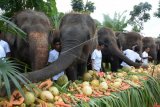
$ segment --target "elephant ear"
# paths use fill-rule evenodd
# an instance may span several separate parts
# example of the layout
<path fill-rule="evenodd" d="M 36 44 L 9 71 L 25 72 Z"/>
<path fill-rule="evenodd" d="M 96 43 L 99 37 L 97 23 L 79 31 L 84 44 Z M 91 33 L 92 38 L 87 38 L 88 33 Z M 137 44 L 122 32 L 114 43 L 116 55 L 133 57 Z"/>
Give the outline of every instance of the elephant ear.
<path fill-rule="evenodd" d="M 7 33 L 6 35 L 5 33 L 4 40 L 7 41 L 10 46 L 13 46 L 15 44 L 16 40 L 16 36 L 9 33 Z"/>

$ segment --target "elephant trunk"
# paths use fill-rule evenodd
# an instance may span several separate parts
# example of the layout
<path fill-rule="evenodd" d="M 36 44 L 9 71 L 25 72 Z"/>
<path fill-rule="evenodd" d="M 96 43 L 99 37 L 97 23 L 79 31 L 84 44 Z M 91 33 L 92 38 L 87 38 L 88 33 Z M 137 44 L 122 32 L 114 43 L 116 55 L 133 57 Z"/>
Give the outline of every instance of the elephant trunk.
<path fill-rule="evenodd" d="M 137 67 L 141 66 L 141 64 L 134 62 L 124 55 L 118 48 L 119 47 L 113 46 L 112 46 L 108 48 L 110 49 L 108 50 L 111 50 L 111 53 L 116 56 L 118 57 L 129 65 L 132 66 Z"/>
<path fill-rule="evenodd" d="M 30 56 L 31 60 L 30 58 L 32 70 L 36 70 L 41 69 L 46 66 L 48 59 L 48 38 L 47 33 L 39 32 L 31 32 L 29 35 L 29 45 L 30 49 L 29 47 Z"/>
<path fill-rule="evenodd" d="M 156 45 L 152 45 L 151 47 L 150 45 L 150 50 L 149 55 L 153 58 L 151 60 L 157 61 L 157 54 Z"/>
<path fill-rule="evenodd" d="M 54 62 L 48 66 L 42 69 L 31 72 L 27 74 L 25 74 L 26 77 L 33 82 L 36 82 L 46 80 L 44 79 L 49 78 L 61 72 L 62 71 L 63 71 L 67 68 L 73 63 L 74 63 L 75 59 L 79 57 L 82 50 L 82 46 L 79 46 L 78 45 L 80 44 L 77 43 L 75 44 L 70 45 L 70 47 L 64 47 L 62 48 L 62 52 L 60 54 L 59 58 Z M 77 46 L 79 47 L 76 47 L 74 49 L 74 46 Z"/>

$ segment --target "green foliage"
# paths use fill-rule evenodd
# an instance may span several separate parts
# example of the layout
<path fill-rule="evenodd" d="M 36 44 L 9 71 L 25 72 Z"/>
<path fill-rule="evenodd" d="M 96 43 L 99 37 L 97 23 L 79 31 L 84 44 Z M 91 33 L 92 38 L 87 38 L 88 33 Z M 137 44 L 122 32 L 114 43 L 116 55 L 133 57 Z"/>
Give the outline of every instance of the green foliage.
<path fill-rule="evenodd" d="M 72 9 L 75 11 L 79 12 L 83 11 L 84 6 L 83 1 L 84 0 L 72 0 L 71 3 Z"/>
<path fill-rule="evenodd" d="M 98 28 L 102 26 L 100 22 L 96 19 L 94 19 L 94 21 L 96 25 L 97 29 Z"/>
<path fill-rule="evenodd" d="M 14 15 L 16 13 L 25 9 L 30 9 L 44 12 L 46 14 L 49 16 L 52 16 L 57 13 L 56 3 L 55 0 L 47 0 L 47 2 L 46 2 L 43 0 L 1 0 L 0 3 L 0 8 L 5 11 L 5 14 L 3 15 L 10 17 Z"/>
<path fill-rule="evenodd" d="M 29 88 L 28 83 L 31 83 L 28 79 L 23 76 L 19 71 L 22 70 L 18 67 L 18 63 L 17 65 L 13 60 L 9 60 L 8 58 L 0 58 L 0 88 L 2 88 L 4 86 L 6 89 L 8 97 L 10 98 L 11 94 L 11 89 L 10 89 L 12 85 L 10 84 L 13 83 L 18 90 L 22 93 L 23 96 L 24 94 L 24 92 L 23 91 L 20 83 L 24 84 L 25 85 L 30 89 L 30 86 Z"/>
<path fill-rule="evenodd" d="M 62 18 L 64 15 L 64 13 L 58 12 L 58 13 L 52 16 L 51 17 L 52 27 L 53 25 L 55 29 L 58 29 Z"/>
<path fill-rule="evenodd" d="M 23 38 L 25 38 L 26 34 L 25 32 L 24 32 L 20 29 L 13 23 L 10 21 L 8 20 L 10 19 L 4 16 L 0 16 L 0 30 L 2 30 L 4 32 L 9 32 L 15 35 L 17 35 Z"/>
<path fill-rule="evenodd" d="M 132 27 L 133 25 L 133 30 L 135 30 L 139 31 L 143 30 L 143 23 L 148 21 L 150 18 L 150 14 L 148 12 L 151 10 L 152 6 L 152 5 L 147 2 L 143 3 L 142 2 L 139 4 L 134 6 L 133 11 L 130 11 L 130 17 L 131 15 L 129 22 Z"/>
<path fill-rule="evenodd" d="M 90 1 L 87 0 L 86 4 L 84 4 L 83 0 L 72 0 L 71 3 L 71 4 L 73 11 L 78 12 L 83 12 L 90 13 L 94 12 L 95 8 L 94 3 Z"/>
<path fill-rule="evenodd" d="M 87 1 L 87 2 L 84 8 L 85 11 L 90 13 L 93 12 L 94 12 L 95 8 L 94 3 L 90 1 Z"/>
<path fill-rule="evenodd" d="M 158 7 L 157 12 L 154 13 L 154 16 L 160 18 L 160 0 L 159 3 Z"/>
<path fill-rule="evenodd" d="M 125 10 L 122 14 L 118 13 L 115 12 L 113 20 L 109 15 L 104 15 L 106 14 L 103 15 L 104 19 L 103 23 L 101 24 L 105 27 L 108 27 L 113 29 L 115 31 L 122 31 L 122 33 L 127 26 L 128 20 L 127 21 L 126 16 L 123 16 L 126 11 Z"/>

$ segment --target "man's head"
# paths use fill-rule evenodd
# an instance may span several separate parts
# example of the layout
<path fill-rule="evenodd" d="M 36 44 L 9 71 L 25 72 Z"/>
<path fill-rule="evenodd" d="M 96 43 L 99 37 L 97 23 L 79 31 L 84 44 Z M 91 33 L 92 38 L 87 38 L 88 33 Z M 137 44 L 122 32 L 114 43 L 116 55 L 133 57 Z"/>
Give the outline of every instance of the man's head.
<path fill-rule="evenodd" d="M 144 47 L 144 51 L 146 51 L 148 53 L 150 50 L 150 48 L 148 47 Z"/>
<path fill-rule="evenodd" d="M 104 43 L 102 41 L 98 41 L 98 49 L 100 50 L 104 48 Z"/>
<path fill-rule="evenodd" d="M 58 51 L 62 50 L 61 49 L 61 43 L 59 38 L 55 38 L 53 41 L 53 48 L 57 50 Z"/>

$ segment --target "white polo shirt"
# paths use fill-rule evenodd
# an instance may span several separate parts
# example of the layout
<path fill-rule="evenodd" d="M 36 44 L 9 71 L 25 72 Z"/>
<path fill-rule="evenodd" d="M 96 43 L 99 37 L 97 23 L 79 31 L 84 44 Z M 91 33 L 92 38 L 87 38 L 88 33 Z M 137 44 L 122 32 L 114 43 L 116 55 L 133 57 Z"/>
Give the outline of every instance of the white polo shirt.
<path fill-rule="evenodd" d="M 7 42 L 3 40 L 0 40 L 0 44 L 3 48 L 6 54 L 9 52 L 10 52 L 10 48 Z"/>
<path fill-rule="evenodd" d="M 51 63 L 57 60 L 59 56 L 59 52 L 54 49 L 53 51 L 52 49 L 49 53 L 48 63 L 49 62 Z M 54 78 L 51 79 L 56 80 L 57 80 L 60 76 L 64 74 L 64 71 L 63 71 L 58 74 L 52 77 Z"/>
<path fill-rule="evenodd" d="M 92 64 L 92 68 L 93 70 L 100 71 L 101 68 L 102 56 L 101 50 L 99 50 L 95 49 L 92 54 L 91 57 L 92 61 L 93 59 Z"/>
<path fill-rule="evenodd" d="M 145 57 L 148 57 L 148 54 L 145 50 L 142 54 L 142 61 L 144 65 L 147 65 L 148 63 L 148 58 Z M 143 59 L 144 56 L 145 59 Z"/>
<path fill-rule="evenodd" d="M 0 45 L 0 58 L 6 57 L 6 54 L 3 47 Z"/>
<path fill-rule="evenodd" d="M 123 51 L 124 55 L 134 62 L 137 60 L 140 61 L 141 59 L 140 55 L 136 52 L 130 49 L 125 49 L 127 50 Z M 124 62 L 123 63 L 122 61 L 121 66 L 126 67 L 131 67 L 129 65 Z"/>

